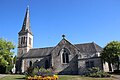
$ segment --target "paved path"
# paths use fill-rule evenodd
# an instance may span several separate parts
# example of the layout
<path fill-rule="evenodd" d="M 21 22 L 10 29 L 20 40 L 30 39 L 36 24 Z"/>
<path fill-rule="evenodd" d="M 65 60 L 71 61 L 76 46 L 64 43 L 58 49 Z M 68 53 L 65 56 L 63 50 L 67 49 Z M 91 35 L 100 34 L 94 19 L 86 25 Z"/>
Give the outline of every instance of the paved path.
<path fill-rule="evenodd" d="M 115 78 L 115 80 L 120 80 L 120 75 L 113 75 Z"/>
<path fill-rule="evenodd" d="M 2 78 L 8 75 L 3 74 L 0 74 L 0 78 Z"/>

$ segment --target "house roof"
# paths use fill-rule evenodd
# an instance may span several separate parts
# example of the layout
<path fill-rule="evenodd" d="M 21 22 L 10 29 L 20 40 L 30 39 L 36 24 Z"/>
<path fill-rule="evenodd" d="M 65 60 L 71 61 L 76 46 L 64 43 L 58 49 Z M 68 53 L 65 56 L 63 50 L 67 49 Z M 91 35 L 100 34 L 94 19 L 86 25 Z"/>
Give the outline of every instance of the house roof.
<path fill-rule="evenodd" d="M 54 49 L 54 47 L 47 47 L 45 48 L 34 48 L 29 50 L 27 54 L 26 52 L 23 56 L 23 58 L 34 58 L 46 56 L 51 54 L 49 53 L 53 50 L 51 49 Z M 102 47 L 101 47 L 95 43 L 93 42 L 91 43 L 78 44 L 74 44 L 74 46 L 75 46 L 79 49 L 81 53 L 87 53 L 85 54 L 92 53 L 101 52 L 102 51 Z"/>
<path fill-rule="evenodd" d="M 29 50 L 27 54 L 26 52 L 23 57 L 24 58 L 32 58 L 41 57 L 49 55 L 51 50 L 52 50 L 53 47 L 47 47 L 45 48 L 34 48 Z"/>
<path fill-rule="evenodd" d="M 93 41 L 92 43 L 88 43 L 80 44 L 75 44 L 75 46 L 79 49 L 81 53 L 90 53 L 101 52 L 102 51 L 102 47 L 101 47 L 95 43 Z"/>

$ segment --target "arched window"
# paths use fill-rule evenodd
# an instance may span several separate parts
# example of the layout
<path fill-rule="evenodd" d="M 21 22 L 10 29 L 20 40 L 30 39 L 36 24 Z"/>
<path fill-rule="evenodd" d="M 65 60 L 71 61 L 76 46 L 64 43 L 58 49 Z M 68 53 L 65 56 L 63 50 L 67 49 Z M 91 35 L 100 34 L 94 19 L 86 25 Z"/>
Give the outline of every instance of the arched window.
<path fill-rule="evenodd" d="M 29 67 L 33 66 L 32 65 L 32 61 L 29 62 Z"/>
<path fill-rule="evenodd" d="M 68 49 L 64 48 L 63 50 L 62 48 L 62 63 L 69 63 L 69 55 L 70 53 Z"/>
<path fill-rule="evenodd" d="M 25 44 L 25 36 L 23 39 L 23 44 Z"/>
<path fill-rule="evenodd" d="M 47 59 L 45 62 L 45 69 L 48 69 L 49 67 L 49 63 Z"/>
<path fill-rule="evenodd" d="M 25 44 L 25 37 L 21 37 L 21 44 Z"/>
<path fill-rule="evenodd" d="M 23 37 L 21 37 L 21 44 L 23 44 Z"/>

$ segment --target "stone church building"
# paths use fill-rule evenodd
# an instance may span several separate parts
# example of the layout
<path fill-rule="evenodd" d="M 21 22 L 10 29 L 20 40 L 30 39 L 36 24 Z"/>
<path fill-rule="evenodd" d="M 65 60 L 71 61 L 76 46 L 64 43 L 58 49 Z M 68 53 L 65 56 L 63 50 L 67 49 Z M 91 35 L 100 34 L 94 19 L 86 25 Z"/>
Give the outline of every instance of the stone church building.
<path fill-rule="evenodd" d="M 30 20 L 29 7 L 27 7 L 25 17 L 23 23 L 22 28 L 18 34 L 18 51 L 17 55 L 16 70 L 17 73 L 25 72 L 26 71 L 28 67 L 32 66 L 37 67 L 45 67 L 43 68 L 47 69 L 51 67 L 53 67 L 54 68 L 56 73 L 63 74 L 84 74 L 87 68 L 96 67 L 98 67 L 103 70 L 108 71 L 108 66 L 102 63 L 100 56 L 101 51 L 102 53 L 102 48 L 100 46 L 93 42 L 92 43 L 74 44 L 73 44 L 66 39 L 64 34 L 62 37 L 63 37 L 61 41 L 56 44 L 56 46 L 43 48 L 33 48 L 33 33 L 31 31 L 30 24 Z"/>

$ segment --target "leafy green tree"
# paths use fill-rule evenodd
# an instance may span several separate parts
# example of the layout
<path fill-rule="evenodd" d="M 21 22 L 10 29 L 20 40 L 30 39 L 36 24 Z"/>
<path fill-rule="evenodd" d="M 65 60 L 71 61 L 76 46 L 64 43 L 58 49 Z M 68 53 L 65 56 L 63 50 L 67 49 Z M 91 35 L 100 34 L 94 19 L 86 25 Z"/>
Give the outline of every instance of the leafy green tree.
<path fill-rule="evenodd" d="M 8 41 L 2 38 L 0 38 L 0 66 L 4 67 L 8 67 L 8 66 L 12 65 L 12 59 L 14 52 L 12 51 L 15 47 L 15 45 L 10 41 Z"/>
<path fill-rule="evenodd" d="M 119 70 L 119 66 L 120 62 L 119 63 L 120 59 L 119 61 L 120 53 L 120 42 L 118 41 L 113 41 L 109 43 L 103 48 L 103 53 L 102 51 L 101 56 L 104 62 L 106 62 L 104 61 L 108 62 L 109 67 L 109 71 L 112 71 L 111 64 L 117 64 L 117 70 Z"/>
<path fill-rule="evenodd" d="M 13 60 L 13 64 L 16 64 L 17 56 L 14 56 Z"/>

